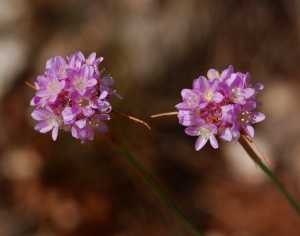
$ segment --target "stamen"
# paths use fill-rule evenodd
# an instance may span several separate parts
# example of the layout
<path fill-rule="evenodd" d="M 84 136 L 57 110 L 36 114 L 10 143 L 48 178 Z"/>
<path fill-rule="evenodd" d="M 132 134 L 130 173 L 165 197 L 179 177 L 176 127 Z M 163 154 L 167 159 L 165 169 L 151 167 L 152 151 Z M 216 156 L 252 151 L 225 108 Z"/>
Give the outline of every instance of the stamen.
<path fill-rule="evenodd" d="M 206 91 L 204 95 L 204 96 L 207 101 L 211 101 L 211 100 L 213 96 L 213 92 L 211 91 Z"/>

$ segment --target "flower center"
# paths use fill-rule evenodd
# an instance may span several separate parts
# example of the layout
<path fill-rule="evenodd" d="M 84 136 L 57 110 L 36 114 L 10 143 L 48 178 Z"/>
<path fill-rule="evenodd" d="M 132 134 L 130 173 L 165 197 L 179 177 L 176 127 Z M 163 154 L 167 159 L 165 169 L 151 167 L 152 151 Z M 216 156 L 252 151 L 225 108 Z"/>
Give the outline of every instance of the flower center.
<path fill-rule="evenodd" d="M 74 86 L 78 89 L 84 89 L 86 86 L 86 82 L 85 78 L 81 77 L 79 78 L 78 78 L 76 82 L 75 81 Z"/>
<path fill-rule="evenodd" d="M 59 74 L 63 77 L 67 76 L 66 75 L 66 70 L 68 67 L 68 65 L 64 65 L 66 66 L 62 66 L 58 71 Z"/>
<path fill-rule="evenodd" d="M 232 101 L 236 102 L 237 101 L 243 96 L 242 91 L 241 93 L 241 88 L 237 87 L 239 88 L 233 88 L 230 93 L 230 94 Z"/>
<path fill-rule="evenodd" d="M 213 79 L 218 78 L 219 80 L 220 74 L 217 70 L 215 73 L 215 75 L 212 73 L 208 73 L 207 76 L 208 79 Z"/>
<path fill-rule="evenodd" d="M 222 103 L 210 103 L 208 106 L 203 109 L 195 109 L 193 113 L 194 116 L 197 116 L 206 121 L 207 124 L 213 124 L 217 127 L 218 131 L 218 132 L 216 133 L 221 134 L 223 130 L 227 127 L 227 123 L 223 121 L 222 120 L 222 109 L 221 107 Z"/>
<path fill-rule="evenodd" d="M 205 100 L 207 101 L 211 101 L 213 96 L 213 92 L 209 90 L 210 91 L 205 91 L 204 96 Z"/>
<path fill-rule="evenodd" d="M 83 99 L 80 99 L 78 103 L 80 105 L 78 106 L 84 107 L 88 107 L 90 104 L 90 100 L 85 98 L 81 98 Z"/>
<path fill-rule="evenodd" d="M 95 118 L 91 117 L 91 119 L 90 117 L 88 123 L 89 121 L 89 125 L 90 125 L 94 128 L 98 127 L 99 126 L 98 122 L 99 124 L 100 120 L 99 118 Z"/>
<path fill-rule="evenodd" d="M 250 123 L 251 121 L 251 116 L 249 111 L 244 111 L 246 112 L 242 112 L 238 117 L 239 120 L 244 123 Z"/>
<path fill-rule="evenodd" d="M 198 98 L 197 94 L 193 94 L 189 97 L 188 98 L 187 102 L 189 107 L 196 107 L 199 103 L 199 96 Z"/>
<path fill-rule="evenodd" d="M 57 126 L 57 122 L 53 119 L 52 119 L 48 121 L 48 125 L 53 127 Z"/>
<path fill-rule="evenodd" d="M 201 136 L 202 139 L 209 139 L 212 135 L 213 133 L 211 129 L 209 128 L 211 127 L 200 127 L 202 128 L 198 131 L 198 135 Z"/>
<path fill-rule="evenodd" d="M 52 81 L 48 82 L 47 89 L 48 90 L 51 92 L 56 93 L 58 93 L 60 90 L 58 83 L 54 80 L 50 80 Z"/>

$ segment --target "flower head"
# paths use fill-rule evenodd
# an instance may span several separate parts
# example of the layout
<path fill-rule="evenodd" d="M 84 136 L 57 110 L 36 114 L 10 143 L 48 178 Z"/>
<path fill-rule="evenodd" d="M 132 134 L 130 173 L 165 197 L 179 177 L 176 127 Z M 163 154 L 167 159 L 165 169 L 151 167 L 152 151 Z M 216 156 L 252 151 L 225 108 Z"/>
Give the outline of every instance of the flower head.
<path fill-rule="evenodd" d="M 115 91 L 109 88 L 115 81 L 109 76 L 102 76 L 103 71 L 99 72 L 98 65 L 103 61 L 102 57 L 96 58 L 96 53 L 93 53 L 86 59 L 80 51 L 77 52 L 68 57 L 66 62 L 61 56 L 57 56 L 48 60 L 46 64 L 45 75 L 38 76 L 35 85 L 37 89 L 35 96 L 31 101 L 30 104 L 38 107 L 32 112 L 32 117 L 40 123 L 35 126 L 35 130 L 44 133 L 52 130 L 52 139 L 56 140 L 59 129 L 70 131 L 73 137 L 80 139 L 82 143 L 87 139 L 93 140 L 94 134 L 94 130 L 103 133 L 108 131 L 108 127 L 100 120 L 109 120 L 110 118 L 108 114 L 112 108 L 109 102 L 113 95 L 122 98 Z"/>
<path fill-rule="evenodd" d="M 234 138 L 235 143 L 239 138 L 242 131 L 251 137 L 254 137 L 254 130 L 251 124 L 259 122 L 265 119 L 265 115 L 259 112 L 253 112 L 257 104 L 261 105 L 261 102 L 254 96 L 263 89 L 263 84 L 250 85 L 250 73 L 244 74 L 240 72 L 233 73 L 233 67 L 229 65 L 229 68 L 220 73 L 214 69 L 210 69 L 207 74 L 207 80 L 203 75 L 193 81 L 193 89 L 183 89 L 181 93 L 183 101 L 175 106 L 179 111 L 178 115 L 179 123 L 187 127 L 184 132 L 191 136 L 198 136 L 195 146 L 195 150 L 199 150 L 205 145 L 208 139 L 214 148 L 218 148 L 218 143 L 215 137 L 218 134 L 222 140 L 230 141 Z"/>

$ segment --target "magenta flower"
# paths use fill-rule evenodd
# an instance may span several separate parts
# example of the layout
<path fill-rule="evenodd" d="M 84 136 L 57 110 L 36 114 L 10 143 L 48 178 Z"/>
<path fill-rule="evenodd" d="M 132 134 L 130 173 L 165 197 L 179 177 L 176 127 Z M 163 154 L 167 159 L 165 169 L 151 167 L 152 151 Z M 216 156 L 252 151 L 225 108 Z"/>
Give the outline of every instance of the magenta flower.
<path fill-rule="evenodd" d="M 243 105 L 238 104 L 232 105 L 231 104 L 231 109 L 226 112 L 230 114 L 228 115 L 223 117 L 223 119 L 232 124 L 231 132 L 236 142 L 239 138 L 240 136 L 240 129 L 242 128 L 249 136 L 253 138 L 254 136 L 254 130 L 251 124 L 259 122 L 265 119 L 265 115 L 259 112 L 253 112 L 251 111 L 255 109 L 256 103 L 252 101 L 250 101 Z"/>
<path fill-rule="evenodd" d="M 112 89 L 108 87 L 114 84 L 114 79 L 111 77 L 109 76 L 105 76 L 100 78 L 100 84 L 99 88 L 100 92 L 107 92 L 107 95 L 109 99 L 114 95 L 121 99 L 123 98 L 117 93 L 116 94 L 116 90 L 112 90 Z"/>
<path fill-rule="evenodd" d="M 233 72 L 233 67 L 230 65 L 228 69 L 226 69 L 220 74 L 217 70 L 213 69 L 208 70 L 207 74 L 207 78 L 210 79 L 217 79 L 221 81 L 219 82 L 224 82 L 228 80 Z"/>
<path fill-rule="evenodd" d="M 84 56 L 82 53 L 83 52 L 78 51 L 74 54 L 75 56 L 75 60 L 77 60 L 81 62 L 83 64 L 91 65 L 94 66 L 98 67 L 99 64 L 103 61 L 103 57 L 96 58 L 96 53 L 94 52 L 90 54 L 87 58 L 86 60 Z"/>
<path fill-rule="evenodd" d="M 229 141 L 234 139 L 235 143 L 239 138 L 242 131 L 252 137 L 254 136 L 254 130 L 251 124 L 259 122 L 265 119 L 265 115 L 258 112 L 253 112 L 256 105 L 262 103 L 254 96 L 263 89 L 263 84 L 250 85 L 250 73 L 243 74 L 240 72 L 233 73 L 233 66 L 230 66 L 220 74 L 216 69 L 210 69 L 207 74 L 208 81 L 203 75 L 193 81 L 193 89 L 183 89 L 181 93 L 184 102 L 177 104 L 179 123 L 187 127 L 184 132 L 191 136 L 199 136 L 195 145 L 195 150 L 200 150 L 206 143 L 209 139 L 213 148 L 218 148 L 218 143 L 215 136 L 219 135 L 222 140 Z"/>
<path fill-rule="evenodd" d="M 251 74 L 247 73 L 246 74 L 244 77 L 244 87 L 246 88 L 250 88 L 254 89 L 255 93 L 250 97 L 251 98 L 249 99 L 254 101 L 261 106 L 262 105 L 261 101 L 260 101 L 254 96 L 257 94 L 261 91 L 263 90 L 264 86 L 260 83 L 259 83 L 252 85 L 250 82 L 250 75 Z"/>
<path fill-rule="evenodd" d="M 83 119 L 76 121 L 74 126 L 72 126 L 71 132 L 73 137 L 80 139 L 83 144 L 87 140 L 85 139 L 93 140 L 94 134 L 94 130 L 95 130 L 101 133 L 104 133 L 108 131 L 108 128 L 106 124 L 101 121 L 102 120 L 109 120 L 110 116 L 106 114 L 95 114 L 95 115 L 86 119 Z"/>
<path fill-rule="evenodd" d="M 183 89 L 181 93 L 184 102 L 180 103 L 176 105 L 176 108 L 183 111 L 188 111 L 193 109 L 197 107 L 199 104 L 200 99 L 198 94 L 189 89 Z"/>
<path fill-rule="evenodd" d="M 178 114 L 179 122 L 181 124 L 184 126 L 190 126 L 194 125 L 195 122 L 194 121 L 195 116 L 189 111 L 180 110 Z"/>
<path fill-rule="evenodd" d="M 80 94 L 76 91 L 72 91 L 69 93 L 69 97 L 72 102 L 72 107 L 67 107 L 62 111 L 62 115 L 65 121 L 71 121 L 81 113 L 82 113 L 84 117 L 90 117 L 94 114 L 96 110 L 103 112 L 108 112 L 112 109 L 110 105 L 107 101 L 103 101 L 103 99 L 107 96 L 107 92 L 103 92 L 100 96 L 96 96 L 96 89 L 94 88 L 88 88 L 84 94 L 82 95 Z"/>
<path fill-rule="evenodd" d="M 83 65 L 85 64 L 89 66 L 90 71 L 90 75 L 97 79 L 100 77 L 100 73 L 98 68 L 99 64 L 103 61 L 103 57 L 96 58 L 96 53 L 91 53 L 86 60 L 85 57 L 80 51 L 76 51 L 72 56 L 68 57 L 69 61 L 69 67 L 77 70 Z"/>
<path fill-rule="evenodd" d="M 112 78 L 108 76 L 101 77 L 101 72 L 99 72 L 98 66 L 103 59 L 102 57 L 96 59 L 96 53 L 92 53 L 87 59 L 79 51 L 67 58 L 67 63 L 62 57 L 57 56 L 48 60 L 46 64 L 45 76 L 38 76 L 35 85 L 37 89 L 35 96 L 31 101 L 30 104 L 38 107 L 32 112 L 32 117 L 40 122 L 34 129 L 44 134 L 52 129 L 52 139 L 56 140 L 59 128 L 71 132 L 74 137 L 79 139 L 83 142 L 87 139 L 93 140 L 94 130 L 104 133 L 108 131 L 108 127 L 101 120 L 109 120 L 110 118 L 108 114 L 112 108 L 109 102 L 110 98 L 115 95 L 121 98 L 115 91 L 108 87 L 115 82 Z"/>
<path fill-rule="evenodd" d="M 38 81 L 39 89 L 36 94 L 37 98 L 33 100 L 35 105 L 47 105 L 47 99 L 49 103 L 54 102 L 57 98 L 58 94 L 62 91 L 65 85 L 65 81 L 60 81 L 56 76 L 54 69 L 52 68 L 53 69 L 48 69 L 46 70 L 47 74 L 47 77 L 43 76 L 38 76 Z"/>
<path fill-rule="evenodd" d="M 75 90 L 79 92 L 77 93 L 83 94 L 85 93 L 87 88 L 92 87 L 93 87 L 97 84 L 97 80 L 96 79 L 91 77 L 90 73 L 90 69 L 88 65 L 84 65 L 79 69 L 78 73 L 77 71 L 72 69 L 68 69 L 66 70 L 69 81 L 66 83 L 66 88 L 64 88 L 68 91 L 72 91 Z"/>
<path fill-rule="evenodd" d="M 46 106 L 45 108 L 41 108 L 35 109 L 33 113 L 31 115 L 35 120 L 42 121 L 36 125 L 34 129 L 42 133 L 45 133 L 51 130 L 52 130 L 52 136 L 53 140 L 56 140 L 58 133 L 58 131 L 60 124 L 62 121 L 61 117 L 60 117 L 54 113 L 52 109 L 50 107 Z"/>
<path fill-rule="evenodd" d="M 185 129 L 185 133 L 191 136 L 199 136 L 195 144 L 195 147 L 196 151 L 200 150 L 206 143 L 209 139 L 210 141 L 210 143 L 214 149 L 218 148 L 218 143 L 214 135 L 215 134 L 217 133 L 217 129 L 216 125 L 212 124 L 208 124 L 203 120 L 201 118 L 197 117 L 195 120 L 196 126 L 189 127 Z"/>
<path fill-rule="evenodd" d="M 204 108 L 211 102 L 213 102 L 218 103 L 222 101 L 223 97 L 223 95 L 215 90 L 217 89 L 219 84 L 219 80 L 217 79 L 213 79 L 209 81 L 203 76 L 198 77 L 200 78 L 194 80 L 193 83 L 193 90 L 194 92 L 198 92 L 200 99 L 199 104 L 199 108 Z"/>
<path fill-rule="evenodd" d="M 233 73 L 229 79 L 224 83 L 221 84 L 221 89 L 226 95 L 230 102 L 242 104 L 245 104 L 247 99 L 254 95 L 255 91 L 254 89 L 245 87 L 244 79 L 244 75 L 240 73 Z"/>
<path fill-rule="evenodd" d="M 66 79 L 67 77 L 65 69 L 69 67 L 68 66 L 65 60 L 60 56 L 55 56 L 57 57 L 51 58 L 46 62 L 46 70 L 49 69 L 54 69 L 55 73 L 56 74 L 57 78 L 62 79 Z"/>
<path fill-rule="evenodd" d="M 83 113 L 84 117 L 89 117 L 93 115 L 95 111 L 93 108 L 98 108 L 93 100 L 97 100 L 96 99 L 92 99 L 95 95 L 96 90 L 94 89 L 96 88 L 88 88 L 83 95 L 79 94 L 76 90 L 69 93 L 69 97 L 72 102 L 72 107 L 67 107 L 62 111 L 62 115 L 65 121 L 70 121 L 74 119 L 78 114 Z"/>

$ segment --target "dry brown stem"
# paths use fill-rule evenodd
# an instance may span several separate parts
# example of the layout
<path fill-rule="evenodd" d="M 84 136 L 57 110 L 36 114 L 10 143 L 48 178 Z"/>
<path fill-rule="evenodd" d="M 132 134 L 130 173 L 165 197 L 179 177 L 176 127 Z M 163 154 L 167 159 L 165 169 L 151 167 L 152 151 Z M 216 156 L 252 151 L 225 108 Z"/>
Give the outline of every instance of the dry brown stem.
<path fill-rule="evenodd" d="M 150 126 L 145 122 L 137 118 L 133 117 L 121 112 L 114 110 L 113 110 L 110 112 L 118 114 L 122 116 L 124 116 L 130 119 L 139 123 L 141 123 L 148 127 L 150 130 Z"/>

